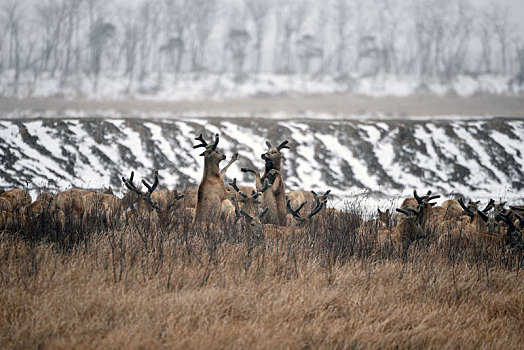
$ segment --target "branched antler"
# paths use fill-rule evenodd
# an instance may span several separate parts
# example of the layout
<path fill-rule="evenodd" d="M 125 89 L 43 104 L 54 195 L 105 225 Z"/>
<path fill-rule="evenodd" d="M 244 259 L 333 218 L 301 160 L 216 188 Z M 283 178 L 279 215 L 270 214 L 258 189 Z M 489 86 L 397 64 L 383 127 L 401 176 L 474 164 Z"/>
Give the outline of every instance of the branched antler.
<path fill-rule="evenodd" d="M 142 183 L 147 187 L 148 191 L 147 193 L 142 192 L 133 182 L 134 174 L 133 170 L 129 179 L 125 179 L 125 177 L 122 177 L 122 180 L 125 186 L 130 190 L 134 192 L 142 199 L 152 207 L 153 209 L 158 210 L 160 209 L 156 203 L 151 200 L 151 195 L 158 185 L 159 181 L 158 176 L 158 171 L 155 171 L 153 184 L 151 185 L 143 179 Z"/>
<path fill-rule="evenodd" d="M 304 220 L 304 218 L 300 216 L 299 211 L 303 208 L 306 203 L 306 202 L 301 203 L 298 207 L 299 208 L 293 209 L 291 207 L 291 200 L 286 195 L 286 203 L 287 211 L 291 214 L 296 218 L 300 220 Z"/>
<path fill-rule="evenodd" d="M 219 140 L 219 133 L 215 134 L 215 139 L 213 144 L 211 145 L 208 144 L 204 139 L 202 133 L 197 137 L 194 139 L 201 142 L 201 143 L 194 146 L 193 147 L 194 149 L 198 148 L 203 147 L 207 149 L 211 149 L 215 150 L 218 144 Z M 203 154 L 204 153 L 200 154 L 203 155 Z"/>
<path fill-rule="evenodd" d="M 493 207 L 495 203 L 495 200 L 494 199 L 490 199 L 488 203 L 484 209 L 481 211 L 484 213 L 486 213 L 490 211 Z"/>
<path fill-rule="evenodd" d="M 267 179 L 266 180 L 265 178 L 263 187 L 258 192 L 254 191 L 252 192 L 251 196 L 255 199 L 259 197 L 261 195 L 268 189 L 272 186 L 271 185 Z"/>
<path fill-rule="evenodd" d="M 287 140 L 283 141 L 277 148 L 280 152 L 281 149 L 287 148 L 285 149 L 290 149 L 290 147 L 288 145 L 289 141 Z"/>
<path fill-rule="evenodd" d="M 235 177 L 232 182 L 229 183 L 230 186 L 240 195 L 245 199 L 249 198 L 248 197 L 248 195 L 243 192 L 238 188 L 237 184 L 237 180 Z"/>
<path fill-rule="evenodd" d="M 203 135 L 202 133 L 197 137 L 194 139 L 201 142 L 202 143 L 194 146 L 192 147 L 195 149 L 200 147 L 204 147 L 206 148 L 208 147 L 208 143 L 204 140 Z"/>
<path fill-rule="evenodd" d="M 417 201 L 418 205 L 419 204 L 425 203 L 429 205 L 435 205 L 432 203 L 428 203 L 431 201 L 435 199 L 437 199 L 441 197 L 440 195 L 435 195 L 431 196 L 432 192 L 431 190 L 428 190 L 427 194 L 424 196 L 419 197 L 416 190 L 414 190 L 414 197 Z"/>
<path fill-rule="evenodd" d="M 178 194 L 178 192 L 176 189 L 174 192 L 174 198 L 172 202 L 167 205 L 166 209 L 169 211 L 170 211 L 173 206 L 181 199 L 184 198 L 184 194 Z"/>
<path fill-rule="evenodd" d="M 308 219 L 312 218 L 320 212 L 327 201 L 327 194 L 331 191 L 327 191 L 322 197 L 326 196 L 326 198 L 322 198 L 322 201 L 316 193 L 312 191 L 315 197 L 315 207 L 311 211 L 305 218 L 301 216 L 299 212 L 304 206 L 307 202 L 301 203 L 295 210 L 291 206 L 291 200 L 286 195 L 286 206 L 287 210 L 297 221 L 302 222 Z"/>

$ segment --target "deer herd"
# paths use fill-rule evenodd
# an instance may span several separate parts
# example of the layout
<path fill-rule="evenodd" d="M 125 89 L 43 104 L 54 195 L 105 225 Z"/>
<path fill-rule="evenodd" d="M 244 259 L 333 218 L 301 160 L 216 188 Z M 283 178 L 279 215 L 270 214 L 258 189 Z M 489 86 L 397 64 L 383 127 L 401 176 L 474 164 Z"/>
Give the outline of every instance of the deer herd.
<path fill-rule="evenodd" d="M 166 189 L 157 190 L 160 181 L 156 171 L 152 183 L 142 179 L 146 192 L 134 183 L 134 171 L 129 178 L 121 177 L 128 191 L 121 200 L 108 189 L 102 193 L 74 188 L 54 194 L 43 192 L 34 201 L 24 189 L 13 189 L 0 194 L 0 231 L 12 230 L 19 222 L 37 217 L 44 212 L 51 212 L 59 228 L 64 230 L 67 219 L 75 218 L 88 226 L 88 212 L 94 209 L 100 211 L 105 222 L 111 222 L 111 216 L 119 213 L 124 216 L 138 212 L 169 218 L 174 212 L 185 217 L 194 225 L 215 225 L 222 220 L 231 220 L 249 233 L 257 237 L 279 237 L 299 234 L 315 220 L 331 217 L 354 220 L 360 234 L 373 234 L 381 244 L 389 244 L 397 248 L 405 248 L 415 241 L 427 237 L 429 231 L 438 235 L 438 246 L 444 246 L 452 241 L 461 242 L 484 241 L 503 244 L 523 249 L 524 221 L 524 206 L 506 207 L 505 203 L 496 203 L 491 199 L 484 209 L 479 208 L 479 202 L 470 201 L 466 204 L 463 199 L 445 201 L 438 207 L 434 201 L 440 197 L 429 191 L 420 197 L 416 190 L 413 197 L 405 199 L 395 213 L 378 210 L 378 219 L 364 221 L 357 215 L 326 207 L 329 191 L 319 195 L 313 191 L 286 191 L 282 170 L 285 149 L 289 149 L 289 141 L 284 141 L 276 147 L 266 141 L 267 151 L 260 156 L 264 162 L 264 170 L 262 176 L 257 169 L 241 168 L 242 173 L 254 175 L 254 186 L 238 186 L 236 178 L 226 186 L 225 175 L 228 169 L 239 158 L 236 153 L 224 168 L 220 170 L 220 163 L 227 158 L 218 148 L 219 134 L 215 135 L 212 143 L 208 143 L 201 134 L 195 138 L 200 143 L 192 147 L 205 149 L 200 155 L 204 158 L 203 176 L 197 189 L 191 189 L 180 193 Z"/>

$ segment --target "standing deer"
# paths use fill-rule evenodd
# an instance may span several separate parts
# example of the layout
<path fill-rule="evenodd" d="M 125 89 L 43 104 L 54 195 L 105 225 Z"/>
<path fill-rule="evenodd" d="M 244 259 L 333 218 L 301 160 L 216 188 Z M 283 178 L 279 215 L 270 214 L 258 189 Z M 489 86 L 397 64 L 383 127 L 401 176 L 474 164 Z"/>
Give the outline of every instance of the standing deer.
<path fill-rule="evenodd" d="M 256 170 L 245 168 L 240 169 L 245 173 L 249 172 L 255 174 L 255 185 L 258 192 L 263 188 L 264 181 L 268 181 L 271 187 L 262 194 L 262 207 L 269 208 L 267 213 L 264 218 L 263 222 L 278 225 L 285 225 L 287 212 L 286 210 L 285 187 L 281 172 L 281 162 L 285 158 L 281 151 L 282 149 L 289 148 L 287 139 L 275 148 L 269 142 L 265 142 L 269 150 L 260 156 L 265 162 L 265 169 L 262 178 Z"/>
<path fill-rule="evenodd" d="M 227 198 L 227 193 L 223 178 L 227 169 L 237 159 L 236 155 L 220 172 L 219 163 L 227 157 L 221 152 L 216 149 L 219 142 L 219 135 L 216 133 L 214 143 L 209 145 L 200 134 L 196 139 L 202 143 L 194 146 L 193 148 L 205 147 L 205 151 L 199 155 L 204 157 L 204 167 L 203 176 L 198 188 L 196 209 L 193 222 L 204 221 L 213 221 L 219 218 L 227 206 L 229 211 L 233 206 Z"/>

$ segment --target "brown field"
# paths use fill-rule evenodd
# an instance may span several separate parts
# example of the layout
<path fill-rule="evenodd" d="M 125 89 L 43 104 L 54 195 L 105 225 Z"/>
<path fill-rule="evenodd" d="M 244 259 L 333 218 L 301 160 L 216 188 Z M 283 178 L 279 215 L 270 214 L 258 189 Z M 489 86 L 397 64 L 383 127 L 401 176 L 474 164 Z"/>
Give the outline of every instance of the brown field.
<path fill-rule="evenodd" d="M 300 235 L 278 239 L 255 239 L 230 223 L 195 227 L 175 212 L 173 217 L 154 222 L 147 216 L 127 218 L 115 217 L 110 224 L 101 223 L 102 217 L 93 212 L 89 227 L 77 222 L 69 222 L 63 231 L 57 229 L 50 216 L 43 214 L 35 221 L 19 223 L 17 230 L 0 233 L 0 348 L 68 349 L 73 348 L 359 348 L 484 348 L 521 349 L 524 341 L 524 303 L 523 252 L 485 243 L 461 244 L 457 242 L 438 248 L 436 234 L 429 229 L 427 238 L 402 251 L 377 244 L 375 232 L 358 233 L 355 222 L 345 218 L 324 216 L 318 218 Z M 351 210 L 362 215 L 356 203 Z"/>

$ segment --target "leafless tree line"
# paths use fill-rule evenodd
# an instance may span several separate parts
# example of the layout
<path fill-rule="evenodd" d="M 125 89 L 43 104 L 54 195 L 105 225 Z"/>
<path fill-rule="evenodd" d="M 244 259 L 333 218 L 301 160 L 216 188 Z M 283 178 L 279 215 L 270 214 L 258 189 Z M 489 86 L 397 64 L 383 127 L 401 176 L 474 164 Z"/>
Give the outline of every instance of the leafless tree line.
<path fill-rule="evenodd" d="M 508 9 L 494 3 L 486 7 L 475 7 L 472 2 L 461 0 L 423 0 L 419 1 L 385 0 L 333 0 L 325 2 L 306 0 L 183 0 L 140 1 L 129 4 L 124 1 L 80 0 L 6 0 L 0 7 L 0 81 L 8 81 L 15 95 L 23 79 L 35 81 L 43 75 L 58 78 L 61 84 L 67 84 L 70 77 L 82 74 L 91 77 L 96 91 L 100 74 L 117 73 L 129 78 L 129 88 L 136 83 L 139 88 L 146 77 L 156 77 L 159 86 L 165 82 L 165 73 L 227 73 L 234 73 L 238 79 L 261 72 L 318 76 L 328 74 L 343 79 L 349 75 L 404 74 L 419 76 L 422 80 L 437 79 L 446 82 L 461 74 L 498 74 L 514 77 L 521 83 L 524 78 L 524 39 L 509 19 Z"/>

